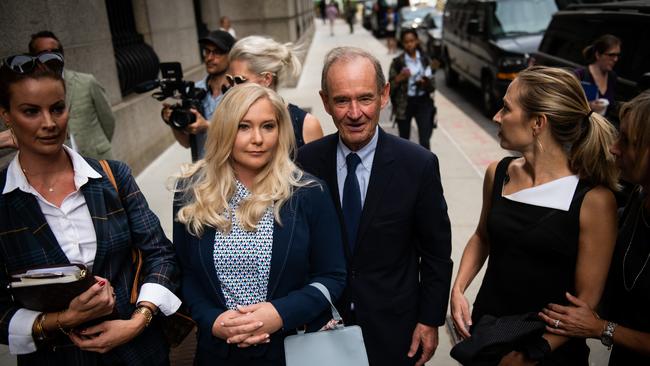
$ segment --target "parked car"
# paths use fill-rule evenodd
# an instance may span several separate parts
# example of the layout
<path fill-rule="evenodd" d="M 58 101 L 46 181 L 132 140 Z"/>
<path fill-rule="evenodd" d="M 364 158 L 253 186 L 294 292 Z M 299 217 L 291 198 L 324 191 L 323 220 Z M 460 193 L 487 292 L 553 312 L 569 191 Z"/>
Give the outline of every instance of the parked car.
<path fill-rule="evenodd" d="M 650 85 L 650 1 L 626 1 L 609 3 L 577 5 L 572 5 L 554 15 L 537 52 L 533 53 L 533 59 L 531 63 L 542 65 L 564 67 L 575 69 L 586 64 L 581 51 L 599 37 L 604 34 L 613 34 L 622 40 L 621 56 L 614 69 L 618 77 L 615 97 L 616 101 L 628 101 Z"/>
<path fill-rule="evenodd" d="M 437 10 L 435 10 L 426 16 L 423 21 L 423 27 L 418 28 L 418 34 L 423 46 L 431 58 L 442 61 L 442 30 L 443 14 Z"/>
<path fill-rule="evenodd" d="M 423 26 L 424 19 L 427 15 L 436 10 L 433 7 L 424 5 L 425 6 L 413 6 L 405 7 L 401 8 L 398 12 L 398 17 L 399 21 L 396 27 L 396 32 L 395 36 L 399 43 L 401 37 L 401 33 L 402 29 L 416 29 Z"/>
<path fill-rule="evenodd" d="M 442 39 L 442 53 L 446 84 L 452 86 L 457 83 L 459 76 L 482 90 L 482 108 L 485 114 L 491 117 L 496 111 L 509 84 L 521 70 L 527 67 L 529 54 L 537 50 L 544 32 L 557 8 L 555 0 L 448 0 L 444 12 Z"/>

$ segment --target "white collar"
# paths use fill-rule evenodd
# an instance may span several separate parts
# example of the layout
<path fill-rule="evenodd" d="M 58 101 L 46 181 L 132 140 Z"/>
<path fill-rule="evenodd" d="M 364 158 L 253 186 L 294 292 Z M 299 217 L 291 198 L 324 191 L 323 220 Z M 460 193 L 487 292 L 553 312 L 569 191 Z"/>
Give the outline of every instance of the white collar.
<path fill-rule="evenodd" d="M 374 135 L 369 143 L 358 150 L 353 152 L 358 155 L 361 160 L 361 164 L 368 170 L 370 171 L 372 167 L 372 163 L 374 159 L 374 153 L 375 153 L 378 141 L 378 125 L 375 129 Z M 338 147 L 337 152 L 339 157 L 338 161 L 339 165 L 338 168 L 340 169 L 344 166 L 346 166 L 346 159 L 347 155 L 353 151 L 348 148 L 344 143 L 339 135 Z"/>
<path fill-rule="evenodd" d="M 76 189 L 79 190 L 81 186 L 87 183 L 90 178 L 97 179 L 103 177 L 99 173 L 90 166 L 83 157 L 73 150 L 63 144 L 64 151 L 67 153 L 71 160 L 74 172 L 74 180 Z M 9 165 L 7 169 L 7 173 L 6 182 L 2 194 L 5 194 L 17 189 L 27 193 L 32 193 L 35 191 L 25 176 L 19 161 L 19 156 L 20 152 L 18 152 Z"/>
<path fill-rule="evenodd" d="M 575 191 L 580 180 L 577 175 L 563 177 L 534 187 L 524 189 L 508 195 L 503 195 L 503 197 L 513 201 L 543 207 L 556 209 L 564 211 L 568 211 L 571 205 Z"/>
<path fill-rule="evenodd" d="M 415 62 L 421 59 L 421 55 L 418 49 L 416 49 L 415 57 L 414 58 L 410 57 L 410 55 L 408 53 L 404 52 L 404 56 L 405 55 L 407 60 L 412 60 L 410 61 Z"/>

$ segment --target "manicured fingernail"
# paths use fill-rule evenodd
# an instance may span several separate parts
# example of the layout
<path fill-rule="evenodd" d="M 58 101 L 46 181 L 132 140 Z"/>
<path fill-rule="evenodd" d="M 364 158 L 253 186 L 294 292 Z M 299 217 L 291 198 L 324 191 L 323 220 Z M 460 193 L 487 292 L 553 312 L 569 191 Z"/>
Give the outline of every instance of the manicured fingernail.
<path fill-rule="evenodd" d="M 226 340 L 227 344 L 230 344 L 230 340 L 226 339 L 228 340 Z"/>
<path fill-rule="evenodd" d="M 265 338 L 267 338 L 267 339 L 271 336 L 269 334 L 265 334 Z"/>
<path fill-rule="evenodd" d="M 100 282 L 98 283 L 100 287 L 103 287 L 106 283 L 106 281 L 104 280 L 100 280 L 102 281 L 98 281 Z"/>
<path fill-rule="evenodd" d="M 268 340 L 264 341 L 264 343 L 270 343 L 270 339 L 266 339 Z"/>

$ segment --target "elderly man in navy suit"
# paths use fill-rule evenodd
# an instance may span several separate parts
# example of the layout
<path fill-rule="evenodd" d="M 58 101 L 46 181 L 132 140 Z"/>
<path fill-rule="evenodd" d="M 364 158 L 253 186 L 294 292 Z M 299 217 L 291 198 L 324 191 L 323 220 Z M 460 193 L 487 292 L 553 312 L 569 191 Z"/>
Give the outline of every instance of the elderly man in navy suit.
<path fill-rule="evenodd" d="M 306 145 L 298 151 L 298 162 L 302 168 L 327 182 L 342 225 L 348 266 L 348 286 L 340 304 L 346 323 L 361 325 L 371 366 L 422 365 L 431 358 L 438 344 L 438 328 L 445 320 L 452 271 L 450 223 L 441 184 L 437 157 L 429 151 L 404 139 L 385 133 L 378 125 L 380 111 L 389 101 L 389 88 L 378 60 L 361 48 L 339 47 L 329 52 L 325 60 L 320 94 L 326 111 L 332 116 L 338 132 Z"/>

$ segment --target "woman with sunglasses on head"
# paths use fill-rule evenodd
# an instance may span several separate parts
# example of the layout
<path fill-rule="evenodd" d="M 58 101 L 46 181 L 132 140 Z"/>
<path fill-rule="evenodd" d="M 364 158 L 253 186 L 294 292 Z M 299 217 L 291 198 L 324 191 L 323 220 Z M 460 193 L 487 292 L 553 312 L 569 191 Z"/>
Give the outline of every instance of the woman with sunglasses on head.
<path fill-rule="evenodd" d="M 609 34 L 605 34 L 597 39 L 582 51 L 584 57 L 589 66 L 578 68 L 575 72 L 578 79 L 592 85 L 596 92 L 591 97 L 587 95 L 591 109 L 598 113 L 604 115 L 613 123 L 618 124 L 617 111 L 617 107 L 615 99 L 617 76 L 613 70 L 621 55 L 621 40 L 617 37 Z"/>
<path fill-rule="evenodd" d="M 567 293 L 568 306 L 549 304 L 540 315 L 549 325 L 548 331 L 563 336 L 567 336 L 599 339 L 606 347 L 613 348 L 609 361 L 609 366 L 628 365 L 650 365 L 650 268 L 647 268 L 650 258 L 650 175 L 650 92 L 644 92 L 621 107 L 620 117 L 621 121 L 619 138 L 610 150 L 615 155 L 622 177 L 636 186 L 619 220 L 619 233 L 609 275 L 607 287 L 603 300 L 601 318 L 593 310 L 593 304 L 589 304 Z"/>
<path fill-rule="evenodd" d="M 244 82 L 253 82 L 277 91 L 278 86 L 290 79 L 298 77 L 300 73 L 301 65 L 296 54 L 297 50 L 291 43 L 281 44 L 269 38 L 258 36 L 249 36 L 236 42 L 229 54 L 229 66 L 226 78 L 231 87 Z M 288 108 L 295 136 L 297 149 L 305 144 L 318 139 L 324 135 L 319 121 L 311 114 L 294 105 L 289 102 Z"/>
<path fill-rule="evenodd" d="M 0 68 L 0 115 L 10 129 L 19 152 L 0 175 L 0 283 L 9 283 L 8 275 L 44 265 L 63 266 L 70 263 L 84 264 L 97 282 L 84 292 L 72 299 L 65 310 L 46 312 L 35 311 L 18 306 L 4 284 L 0 289 L 0 313 L 4 314 L 0 327 L 0 342 L 9 345 L 10 352 L 17 355 L 18 365 L 169 365 L 168 347 L 162 337 L 158 321 L 150 321 L 158 311 L 170 316 L 180 305 L 180 301 L 173 293 L 177 286 L 178 272 L 171 243 L 166 239 L 157 219 L 149 209 L 127 166 L 117 161 L 108 162 L 116 188 L 98 160 L 85 158 L 63 145 L 67 131 L 68 111 L 65 102 L 65 87 L 62 77 L 63 57 L 55 53 L 43 53 L 35 57 L 20 55 L 7 58 Z M 142 280 L 137 301 L 130 302 L 135 275 L 131 251 L 138 248 L 144 256 Z"/>
<path fill-rule="evenodd" d="M 616 189 L 617 176 L 613 156 L 607 151 L 614 140 L 615 130 L 603 117 L 591 111 L 582 88 L 572 73 L 558 68 L 532 67 L 520 73 L 510 85 L 504 97 L 504 106 L 493 118 L 499 126 L 500 145 L 505 149 L 518 152 L 522 157 L 509 157 L 490 165 L 486 173 L 483 189 L 483 205 L 477 229 L 466 245 L 451 294 L 451 311 L 456 329 L 465 337 L 470 337 L 484 315 L 500 317 L 537 313 L 550 302 L 564 302 L 566 292 L 570 292 L 592 306 L 598 303 L 605 283 L 616 235 L 616 205 L 612 190 Z M 589 351 L 584 341 L 572 339 L 547 332 L 537 339 L 529 339 L 527 346 L 506 353 L 497 363 L 501 365 L 587 365 Z M 471 316 L 465 292 L 488 258 L 489 262 Z"/>
<path fill-rule="evenodd" d="M 286 105 L 273 90 L 251 83 L 232 88 L 225 95 L 215 113 L 215 122 L 209 128 L 205 158 L 190 167 L 182 174 L 175 200 L 174 243 L 182 271 L 182 294 L 198 327 L 198 340 L 195 365 L 284 365 L 283 339 L 305 325 L 309 331 L 318 329 L 330 319 L 328 299 L 311 283 L 319 283 L 326 287 L 334 302 L 340 295 L 345 285 L 345 267 L 338 219 L 325 184 L 298 169 L 290 159 L 295 143 Z"/>

